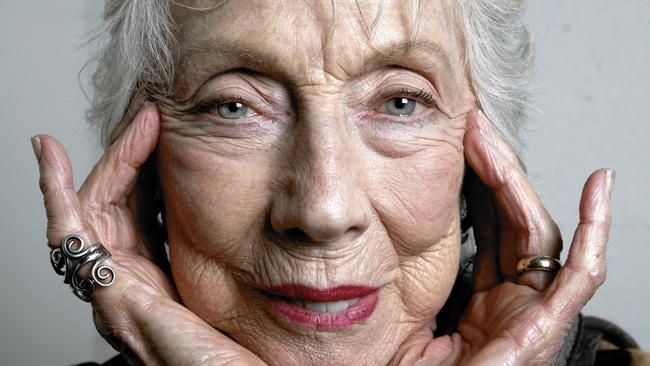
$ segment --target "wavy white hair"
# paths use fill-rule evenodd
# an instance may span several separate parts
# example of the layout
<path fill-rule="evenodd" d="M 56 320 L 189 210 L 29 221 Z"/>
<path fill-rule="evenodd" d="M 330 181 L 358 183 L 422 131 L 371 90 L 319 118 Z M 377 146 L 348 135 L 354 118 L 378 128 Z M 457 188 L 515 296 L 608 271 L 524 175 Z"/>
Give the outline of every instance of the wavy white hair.
<path fill-rule="evenodd" d="M 171 6 L 181 6 L 174 0 L 105 0 L 105 25 L 99 37 L 104 41 L 94 61 L 95 70 L 92 80 L 93 94 L 90 109 L 87 114 L 88 120 L 100 129 L 103 144 L 107 147 L 116 136 L 121 119 L 128 110 L 131 99 L 136 91 L 144 91 L 154 85 L 157 93 L 169 93 L 173 81 L 176 47 L 170 10 Z M 524 121 L 529 100 L 528 85 L 532 68 L 532 57 L 530 36 L 524 20 L 525 0 L 452 0 L 465 42 L 466 50 L 465 67 L 480 107 L 508 142 L 517 150 L 521 150 L 520 128 Z"/>

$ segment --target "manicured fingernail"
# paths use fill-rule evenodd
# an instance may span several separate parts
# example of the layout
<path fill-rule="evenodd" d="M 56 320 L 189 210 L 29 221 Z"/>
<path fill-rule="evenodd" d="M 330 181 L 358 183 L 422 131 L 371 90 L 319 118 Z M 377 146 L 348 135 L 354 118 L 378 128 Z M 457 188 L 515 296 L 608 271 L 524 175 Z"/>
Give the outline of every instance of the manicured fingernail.
<path fill-rule="evenodd" d="M 614 188 L 616 177 L 616 171 L 613 169 L 608 169 L 607 172 L 607 187 L 609 196 L 611 197 Z"/>
<path fill-rule="evenodd" d="M 31 136 L 31 141 L 34 153 L 36 158 L 38 162 L 40 162 L 41 156 L 41 144 L 40 137 L 36 136 L 32 137 Z"/>

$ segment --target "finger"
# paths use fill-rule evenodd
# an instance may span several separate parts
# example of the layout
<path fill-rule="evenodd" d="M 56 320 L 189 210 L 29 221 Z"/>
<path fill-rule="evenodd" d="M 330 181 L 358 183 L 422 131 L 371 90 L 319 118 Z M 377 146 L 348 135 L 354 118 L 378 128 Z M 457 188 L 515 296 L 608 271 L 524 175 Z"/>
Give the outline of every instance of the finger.
<path fill-rule="evenodd" d="M 475 292 L 488 290 L 502 281 L 499 265 L 499 247 L 496 217 L 497 213 L 493 205 L 493 194 L 479 179 L 472 170 L 468 167 L 464 182 L 464 191 L 468 204 L 477 251 L 474 261 L 473 280 L 473 286 Z"/>
<path fill-rule="evenodd" d="M 108 211 L 114 205 L 126 206 L 128 197 L 134 189 L 139 168 L 145 162 L 156 147 L 159 133 L 159 116 L 157 108 L 154 104 L 150 104 L 137 113 L 132 123 L 126 128 L 124 132 L 107 150 L 93 169 L 79 191 L 79 196 L 83 208 L 91 205 L 96 209 Z"/>
<path fill-rule="evenodd" d="M 80 236 L 81 241 L 74 240 L 73 247 L 77 250 L 82 251 L 98 241 L 93 232 L 86 230 L 84 217 L 74 187 L 72 176 L 72 168 L 68 157 L 62 145 L 52 137 L 44 135 L 34 136 L 32 141 L 39 164 L 40 178 L 39 183 L 43 196 L 48 222 L 46 235 L 50 248 L 60 248 L 63 244 L 63 239 L 72 234 Z M 75 270 L 77 278 L 89 278 L 91 270 L 86 264 Z M 65 269 L 67 278 L 69 268 L 65 267 L 66 263 L 55 260 L 53 264 L 60 270 Z"/>
<path fill-rule="evenodd" d="M 74 189 L 72 169 L 70 161 L 64 148 L 57 140 L 50 136 L 44 135 L 38 135 L 33 138 L 34 149 L 38 159 L 40 176 L 39 185 L 43 196 L 47 219 L 47 237 L 48 245 L 53 248 L 60 247 L 64 238 L 71 234 L 80 234 L 84 232 L 84 224 L 83 215 L 77 195 Z M 93 241 L 92 235 L 89 239 Z"/>
<path fill-rule="evenodd" d="M 584 187 L 580 203 L 580 221 L 574 235 L 570 250 L 566 262 L 549 288 L 546 293 L 547 300 L 556 317 L 563 319 L 572 319 L 583 307 L 606 278 L 606 263 L 605 252 L 609 234 L 611 219 L 611 209 L 610 202 L 615 178 L 614 171 L 606 169 L 602 169 L 593 173 L 588 179 Z"/>
<path fill-rule="evenodd" d="M 115 129 L 110 136 L 110 141 L 109 145 L 113 145 L 113 144 L 119 137 L 123 135 L 125 131 L 137 115 L 146 105 L 147 100 L 148 96 L 141 92 L 137 92 L 133 97 L 126 112 L 124 114 L 121 121 Z"/>
<path fill-rule="evenodd" d="M 124 344 L 120 345 L 134 352 L 144 364 L 193 365 L 264 365 L 260 358 L 248 350 L 214 328 L 182 305 L 168 298 L 160 297 L 156 292 L 136 284 L 124 289 L 124 293 L 118 305 L 121 314 L 108 324 L 102 324 L 103 328 L 107 328 Z M 101 318 L 103 310 L 115 314 L 115 308 L 96 308 Z M 179 347 L 179 336 L 187 339 L 183 347 Z M 173 320 L 173 326 L 170 325 L 169 319 Z"/>
<path fill-rule="evenodd" d="M 501 272 L 505 281 L 517 282 L 516 267 L 517 260 L 528 256 L 543 255 L 558 257 L 562 247 L 561 236 L 559 230 L 531 186 L 522 167 L 519 163 L 516 154 L 498 134 L 487 120 L 481 113 L 474 111 L 467 116 L 467 128 L 464 142 L 466 160 L 484 183 L 494 192 L 501 218 L 500 246 L 500 262 Z M 547 287 L 551 279 L 550 275 L 540 272 L 526 272 L 517 281 L 540 291 Z"/>
<path fill-rule="evenodd" d="M 411 335 L 402 343 L 390 362 L 389 365 L 434 365 L 441 366 L 457 364 L 460 357 L 461 347 L 461 340 L 459 334 L 455 333 L 450 336 L 446 335 L 435 338 L 433 338 L 433 332 L 429 326 L 425 326 Z"/>

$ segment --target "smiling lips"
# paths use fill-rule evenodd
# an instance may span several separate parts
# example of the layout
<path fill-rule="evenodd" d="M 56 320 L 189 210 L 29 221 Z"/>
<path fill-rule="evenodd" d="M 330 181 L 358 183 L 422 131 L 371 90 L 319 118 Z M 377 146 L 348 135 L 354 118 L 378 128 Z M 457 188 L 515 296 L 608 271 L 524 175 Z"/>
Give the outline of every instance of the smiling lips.
<path fill-rule="evenodd" d="M 359 286 L 343 286 L 327 289 L 317 289 L 301 285 L 295 285 L 291 284 L 273 288 L 267 290 L 272 308 L 279 313 L 292 321 L 303 325 L 320 329 L 339 329 L 349 327 L 369 317 L 375 309 L 378 299 L 378 288 Z"/>

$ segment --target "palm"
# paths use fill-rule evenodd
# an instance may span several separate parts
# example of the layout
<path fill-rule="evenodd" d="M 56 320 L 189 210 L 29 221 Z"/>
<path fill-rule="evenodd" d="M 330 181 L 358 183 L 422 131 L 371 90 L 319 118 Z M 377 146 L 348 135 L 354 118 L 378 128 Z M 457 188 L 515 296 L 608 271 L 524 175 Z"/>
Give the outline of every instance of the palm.
<path fill-rule="evenodd" d="M 85 202 L 83 206 L 93 207 L 86 211 L 89 227 L 93 227 L 96 235 L 100 238 L 105 246 L 112 254 L 113 259 L 120 265 L 120 275 L 129 285 L 146 286 L 156 290 L 157 295 L 171 300 L 177 298 L 170 278 L 149 258 L 140 253 L 146 253 L 142 243 L 143 239 L 137 231 L 132 212 L 127 208 L 126 204 L 112 205 L 107 209 L 102 210 L 95 207 L 102 207 L 94 202 Z"/>
<path fill-rule="evenodd" d="M 549 333 L 549 329 L 544 329 L 549 322 L 549 313 L 545 310 L 543 295 L 527 286 L 510 283 L 504 283 L 484 292 L 475 293 L 466 311 L 465 316 L 458 326 L 458 331 L 462 340 L 462 347 L 465 351 L 462 358 L 465 362 L 485 360 L 488 355 L 500 355 L 501 360 L 497 362 L 493 357 L 488 358 L 496 364 L 509 364 L 508 360 L 525 359 L 532 363 L 536 360 L 552 360 L 564 338 Z M 558 340 L 554 345 L 543 342 L 546 338 Z M 535 344 L 544 344 L 544 348 L 535 347 Z M 555 329 L 556 332 L 563 333 L 563 329 Z"/>

